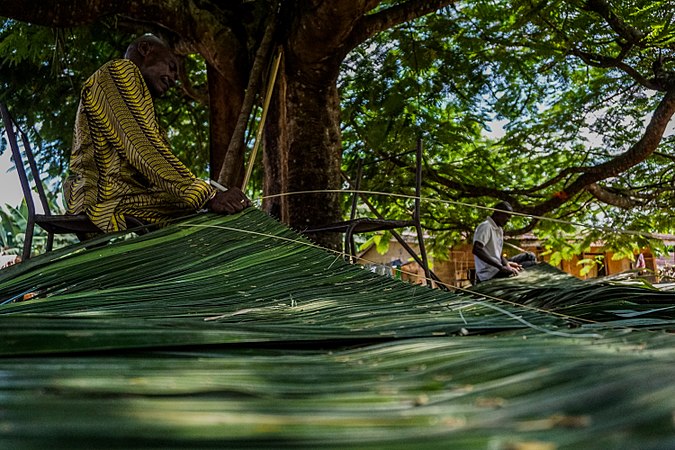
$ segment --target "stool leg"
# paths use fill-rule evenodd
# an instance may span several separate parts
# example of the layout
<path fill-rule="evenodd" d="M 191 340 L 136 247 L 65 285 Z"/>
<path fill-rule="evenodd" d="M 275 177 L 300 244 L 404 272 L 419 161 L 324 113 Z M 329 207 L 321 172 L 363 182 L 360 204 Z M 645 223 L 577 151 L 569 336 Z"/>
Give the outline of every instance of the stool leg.
<path fill-rule="evenodd" d="M 48 235 L 46 248 L 46 252 L 52 251 L 54 238 L 54 233 L 49 232 Z"/>
<path fill-rule="evenodd" d="M 29 220 L 27 224 L 25 233 L 24 238 L 24 243 L 22 255 L 22 261 L 26 261 L 30 258 L 31 254 L 32 243 L 34 228 L 34 224 Z"/>

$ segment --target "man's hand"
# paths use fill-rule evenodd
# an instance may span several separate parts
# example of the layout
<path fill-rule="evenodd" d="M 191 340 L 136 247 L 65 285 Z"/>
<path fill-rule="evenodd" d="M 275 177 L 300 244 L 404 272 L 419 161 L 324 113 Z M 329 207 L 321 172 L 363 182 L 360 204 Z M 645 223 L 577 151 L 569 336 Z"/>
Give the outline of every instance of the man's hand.
<path fill-rule="evenodd" d="M 507 262 L 507 264 L 502 266 L 499 270 L 503 273 L 508 273 L 510 277 L 511 276 L 516 276 L 522 270 L 522 266 L 516 263 L 512 262 Z"/>
<path fill-rule="evenodd" d="M 512 268 L 518 273 L 522 271 L 523 269 L 522 265 L 521 265 L 518 263 L 509 261 L 508 264 L 508 266 Z"/>
<path fill-rule="evenodd" d="M 206 206 L 209 210 L 219 214 L 225 214 L 223 215 L 234 214 L 240 212 L 244 209 L 251 206 L 251 202 L 239 188 L 234 187 L 224 192 L 217 192 L 215 196 L 208 202 Z"/>

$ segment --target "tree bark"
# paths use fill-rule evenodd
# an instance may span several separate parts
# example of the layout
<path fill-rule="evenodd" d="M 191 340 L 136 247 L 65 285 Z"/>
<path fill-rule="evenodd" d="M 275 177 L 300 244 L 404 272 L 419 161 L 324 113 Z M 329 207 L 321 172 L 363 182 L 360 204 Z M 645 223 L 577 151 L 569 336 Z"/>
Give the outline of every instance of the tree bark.
<path fill-rule="evenodd" d="M 340 189 L 341 138 L 339 116 L 339 99 L 335 79 L 330 79 L 310 85 L 301 77 L 294 76 L 282 65 L 282 72 L 270 108 L 263 159 L 265 171 L 264 210 L 301 233 L 308 228 L 341 220 L 340 199 L 335 191 Z M 309 235 L 309 237 L 327 247 L 338 248 L 340 240 L 338 235 Z"/>
<path fill-rule="evenodd" d="M 264 132 L 263 161 L 264 171 L 263 194 L 263 210 L 280 221 L 288 216 L 288 210 L 282 195 L 287 192 L 288 176 L 288 163 L 287 159 L 289 139 L 286 125 L 287 121 L 287 111 L 285 99 L 287 94 L 287 86 L 285 72 L 285 64 L 282 59 L 279 70 L 280 74 L 277 79 L 277 84 L 269 106 L 270 112 Z"/>
<path fill-rule="evenodd" d="M 275 25 L 276 16 L 274 13 L 268 21 L 263 38 L 256 52 L 241 108 L 235 123 L 229 144 L 227 148 L 224 160 L 218 161 L 218 165 L 212 166 L 215 170 L 219 170 L 217 177 L 213 176 L 218 182 L 227 186 L 237 186 L 245 189 L 242 178 L 244 177 L 245 133 L 258 94 L 262 94 L 259 90 L 262 83 L 263 71 L 269 58 L 272 54 L 273 40 L 276 24 Z M 267 84 L 270 89 L 275 87 L 268 85 L 272 82 L 268 80 Z M 259 125 L 264 127 L 264 123 Z"/>
<path fill-rule="evenodd" d="M 227 80 L 210 64 L 207 68 L 209 92 L 209 106 L 210 126 L 209 130 L 210 144 L 210 163 L 209 172 L 212 179 L 217 180 L 222 166 L 226 158 L 226 152 L 236 124 L 237 116 L 236 111 L 241 99 L 237 96 L 231 95 L 232 89 L 228 89 Z M 243 177 L 244 155 L 241 151 L 237 154 L 231 156 L 229 163 L 232 168 L 229 179 L 220 181 L 228 186 L 239 186 Z"/>
<path fill-rule="evenodd" d="M 371 1 L 367 6 L 360 1 L 328 2 L 314 0 L 296 9 L 291 6 L 281 14 L 289 20 L 290 30 L 284 42 L 285 61 L 281 69 L 279 86 L 270 109 L 269 126 L 274 133 L 268 133 L 264 152 L 265 176 L 265 196 L 264 209 L 301 233 L 311 227 L 339 221 L 342 215 L 337 191 L 340 187 L 341 139 L 339 113 L 340 109 L 337 81 L 340 65 L 344 55 L 344 43 L 358 21 L 368 9 L 379 2 Z M 323 246 L 336 249 L 340 248 L 340 236 L 333 234 L 307 235 Z"/>
<path fill-rule="evenodd" d="M 641 205 L 632 198 L 626 195 L 616 194 L 609 191 L 596 183 L 592 183 L 586 186 L 586 191 L 590 193 L 591 195 L 604 203 L 628 210 Z"/>

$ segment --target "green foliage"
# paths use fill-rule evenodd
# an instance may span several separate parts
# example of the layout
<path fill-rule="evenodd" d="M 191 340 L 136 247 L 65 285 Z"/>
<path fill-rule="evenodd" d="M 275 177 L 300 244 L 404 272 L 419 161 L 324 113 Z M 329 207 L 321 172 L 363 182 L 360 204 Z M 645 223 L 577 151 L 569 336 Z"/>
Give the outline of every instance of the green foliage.
<path fill-rule="evenodd" d="M 0 244 L 5 252 L 11 254 L 20 254 L 20 242 L 17 242 L 17 238 L 25 229 L 25 217 L 20 209 L 6 205 L 5 208 L 0 209 Z"/>
<path fill-rule="evenodd" d="M 6 253 L 13 254 L 21 254 L 23 249 L 26 227 L 28 216 L 28 210 L 25 199 L 18 207 L 7 205 L 0 209 L 0 242 Z M 47 233 L 41 228 L 36 226 L 34 231 L 32 243 L 32 254 L 41 254 L 46 251 L 47 239 Z M 70 245 L 78 241 L 75 235 L 54 235 L 53 248 L 56 249 Z M 48 199 L 51 210 L 55 213 L 63 213 L 63 208 L 58 202 L 56 197 L 50 196 Z"/>
<path fill-rule="evenodd" d="M 600 268 L 603 264 L 604 256 L 600 255 L 596 255 L 591 258 L 586 258 L 580 259 L 577 263 L 577 265 L 582 267 L 579 273 L 582 277 L 587 275 L 596 267 Z"/>
<path fill-rule="evenodd" d="M 635 79 L 652 80 L 672 76 L 675 67 L 673 17 L 669 1 L 638 0 L 608 4 L 624 31 L 591 9 L 605 2 L 562 1 L 538 3 L 528 1 L 480 0 L 459 3 L 379 34 L 347 56 L 338 83 L 342 97 L 343 170 L 352 177 L 359 158 L 365 159 L 362 189 L 411 196 L 414 192 L 414 147 L 421 136 L 425 149 L 422 215 L 424 227 L 433 234 L 429 248 L 441 256 L 448 246 L 466 239 L 488 212 L 480 207 L 490 207 L 499 199 L 509 199 L 518 210 L 532 210 L 561 194 L 574 179 L 574 175 L 556 178 L 565 168 L 598 165 L 623 152 L 643 136 L 645 121 L 662 97 L 662 92 L 646 89 Z M 38 157 L 54 178 L 64 176 L 80 84 L 103 62 L 122 55 L 130 37 L 111 19 L 90 27 L 57 31 L 5 19 L 0 25 L 0 100 L 8 102 L 18 118 L 32 125 L 33 138 L 42 143 Z M 621 253 L 649 240 L 637 234 L 623 235 L 624 230 L 671 233 L 675 228 L 670 212 L 673 206 L 675 137 L 665 137 L 655 154 L 621 174 L 601 182 L 603 188 L 636 201 L 631 210 L 602 203 L 584 191 L 534 219 L 513 219 L 512 229 L 532 231 L 554 251 L 560 222 L 547 222 L 553 218 L 581 224 L 576 233 L 591 233 Z M 208 171 L 208 129 L 206 108 L 176 91 L 158 105 L 158 114 L 180 157 L 200 176 Z M 387 218 L 409 218 L 411 200 L 384 195 L 371 198 L 376 209 Z M 192 55 L 184 60 L 192 83 L 203 90 L 206 81 L 204 62 Z M 630 71 L 605 62 L 620 60 Z M 379 10 L 398 4 L 392 1 L 381 2 Z M 630 44 L 631 33 L 638 35 L 639 45 Z M 263 8 L 267 4 L 258 1 L 253 8 Z M 579 55 L 594 54 L 585 60 Z"/>
<path fill-rule="evenodd" d="M 192 98 L 187 97 L 181 88 L 170 90 L 165 97 L 161 98 L 156 104 L 157 116 L 162 126 L 167 130 L 173 151 L 193 172 L 197 177 L 207 177 L 209 169 L 209 145 L 208 108 Z M 188 76 L 193 89 L 206 91 L 206 67 L 203 59 L 200 55 L 190 54 L 183 59 Z"/>
<path fill-rule="evenodd" d="M 85 79 L 107 60 L 120 56 L 124 51 L 120 41 L 120 34 L 105 26 L 101 26 L 84 29 L 60 30 L 36 26 L 5 19 L 0 26 L 0 101 L 5 102 L 14 116 L 29 132 L 31 139 L 39 150 L 36 154 L 39 164 L 49 169 L 49 175 L 57 179 L 64 176 L 72 140 L 72 133 L 80 87 Z"/>
<path fill-rule="evenodd" d="M 619 58 L 628 47 L 604 19 L 580 2 L 475 1 L 461 3 L 379 35 L 348 56 L 341 79 L 345 148 L 344 169 L 351 172 L 358 156 L 371 163 L 364 172 L 365 190 L 411 194 L 413 187 L 413 158 L 407 153 L 419 135 L 425 140 L 425 159 L 422 225 L 434 235 L 431 250 L 442 253 L 453 243 L 466 239 L 488 212 L 479 208 L 507 198 L 519 209 L 533 208 L 563 191 L 575 177 L 554 178 L 565 168 L 595 166 L 625 151 L 642 137 L 646 121 L 663 95 L 639 86 L 630 75 L 614 67 L 596 67 L 573 55 L 573 51 L 591 52 L 607 58 Z M 638 233 L 673 233 L 675 226 L 670 210 L 673 206 L 675 140 L 672 135 L 663 140 L 656 154 L 620 175 L 604 181 L 602 186 L 637 202 L 630 211 L 603 203 L 583 192 L 537 220 L 514 218 L 510 229 L 532 230 L 557 261 L 580 253 L 589 239 L 604 240 L 610 249 L 627 254 L 636 246 L 654 245 L 654 241 Z M 622 22 L 645 34 L 641 45 L 631 47 L 624 63 L 646 79 L 654 76 L 656 64 L 671 73 L 675 67 L 675 55 L 670 45 L 673 35 L 669 2 L 633 1 L 609 5 Z M 383 197 L 374 200 L 385 217 L 403 218 L 407 215 L 399 200 Z M 580 224 L 571 229 L 562 222 Z M 566 244 L 571 237 L 577 244 Z"/>
<path fill-rule="evenodd" d="M 359 246 L 360 250 L 362 251 L 368 248 L 373 245 L 375 246 L 377 253 L 383 255 L 387 253 L 389 249 L 390 242 L 392 238 L 391 232 L 382 232 L 377 234 L 373 234 Z"/>

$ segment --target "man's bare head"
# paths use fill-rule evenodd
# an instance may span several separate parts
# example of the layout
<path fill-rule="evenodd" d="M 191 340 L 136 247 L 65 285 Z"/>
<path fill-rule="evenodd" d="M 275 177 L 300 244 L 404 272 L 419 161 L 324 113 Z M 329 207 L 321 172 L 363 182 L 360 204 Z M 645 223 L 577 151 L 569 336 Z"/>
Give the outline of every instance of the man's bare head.
<path fill-rule="evenodd" d="M 506 201 L 502 201 L 497 204 L 493 207 L 494 211 L 491 216 L 493 220 L 498 226 L 503 227 L 509 220 L 512 214 L 511 213 L 513 210 L 512 206 Z"/>
<path fill-rule="evenodd" d="M 174 54 L 165 42 L 154 35 L 147 34 L 138 38 L 131 43 L 127 49 L 125 57 L 133 62 L 138 66 L 149 89 L 153 97 L 158 97 L 164 94 L 174 85 L 178 78 L 178 60 Z"/>

